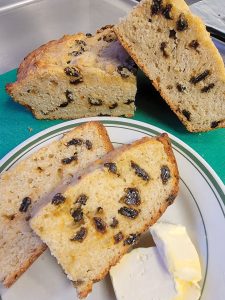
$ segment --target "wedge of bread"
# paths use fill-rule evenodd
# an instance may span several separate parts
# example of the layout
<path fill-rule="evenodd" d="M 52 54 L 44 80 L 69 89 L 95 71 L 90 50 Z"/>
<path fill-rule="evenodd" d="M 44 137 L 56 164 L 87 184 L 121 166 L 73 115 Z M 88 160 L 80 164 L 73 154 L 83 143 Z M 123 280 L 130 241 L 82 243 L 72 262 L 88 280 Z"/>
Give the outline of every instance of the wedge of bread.
<path fill-rule="evenodd" d="M 114 116 L 133 116 L 135 107 L 134 102 L 136 91 L 136 66 L 133 61 L 121 45 L 112 29 L 112 26 L 106 26 L 93 35 L 80 33 L 72 35 L 67 35 L 58 40 L 52 41 L 42 46 L 27 56 L 20 66 L 18 72 L 17 81 L 6 86 L 7 92 L 12 96 L 14 100 L 29 108 L 38 119 L 71 119 L 83 117 L 107 115 Z"/>
<path fill-rule="evenodd" d="M 112 149 L 112 145 L 105 129 L 101 123 L 95 122 L 88 122 L 77 127 L 64 135 L 59 141 L 55 141 L 34 153 L 19 163 L 9 170 L 1 174 L 0 181 L 1 200 L 0 207 L 0 279 L 6 287 L 9 287 L 32 263 L 47 247 L 31 229 L 28 222 L 33 205 L 36 203 L 58 185 L 61 180 L 70 181 L 74 173 L 85 167 L 89 164 L 102 156 Z"/>
<path fill-rule="evenodd" d="M 131 144 L 115 150 L 96 162 L 81 175 L 68 185 L 61 185 L 52 193 L 46 197 L 47 204 L 35 209 L 36 213 L 30 222 L 32 228 L 48 246 L 51 252 L 62 266 L 69 279 L 73 281 L 77 288 L 78 296 L 84 299 L 92 289 L 93 283 L 102 279 L 108 272 L 111 266 L 115 264 L 128 249 L 132 245 L 137 241 L 141 233 L 147 230 L 149 226 L 156 222 L 166 209 L 174 200 L 178 191 L 178 172 L 176 162 L 171 147 L 168 136 L 164 133 L 161 137 L 150 138 L 146 137 Z"/>
<path fill-rule="evenodd" d="M 185 2 L 181 0 L 142 0 L 131 12 L 128 16 L 121 20 L 121 22 L 115 26 L 115 31 L 120 41 L 138 65 L 150 79 L 157 90 L 187 128 L 191 132 L 207 131 L 216 128 L 225 127 L 225 70 L 223 61 L 212 41 L 209 34 L 200 18 L 192 14 Z"/>

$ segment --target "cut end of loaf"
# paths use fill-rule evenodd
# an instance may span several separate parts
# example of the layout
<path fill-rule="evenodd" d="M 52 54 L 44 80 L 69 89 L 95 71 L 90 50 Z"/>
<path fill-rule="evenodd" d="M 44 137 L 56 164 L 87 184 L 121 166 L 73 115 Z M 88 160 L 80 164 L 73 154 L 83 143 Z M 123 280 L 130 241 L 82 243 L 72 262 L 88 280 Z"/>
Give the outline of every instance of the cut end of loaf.
<path fill-rule="evenodd" d="M 202 21 L 198 17 L 193 15 L 183 0 L 176 1 L 164 0 L 160 1 L 152 0 L 143 0 L 132 10 L 130 14 L 121 21 L 114 29 L 121 43 L 137 64 L 151 80 L 153 84 L 170 107 L 190 132 L 195 132 L 208 131 L 216 128 L 225 127 L 225 71 L 223 61 L 212 41 Z"/>
<path fill-rule="evenodd" d="M 93 283 L 104 278 L 111 266 L 115 265 L 131 246 L 138 241 L 139 236 L 158 220 L 169 205 L 173 203 L 178 191 L 179 173 L 167 133 L 159 137 L 151 138 L 146 137 L 130 145 L 126 145 L 111 152 L 85 170 L 79 179 L 75 179 L 67 186 L 62 186 L 49 196 L 50 203 L 40 209 L 30 222 L 32 228 L 48 246 L 51 252 L 57 259 L 70 279 L 75 283 L 80 298 L 85 298 L 91 290 Z M 54 194 L 61 197 L 63 201 L 56 206 Z"/>

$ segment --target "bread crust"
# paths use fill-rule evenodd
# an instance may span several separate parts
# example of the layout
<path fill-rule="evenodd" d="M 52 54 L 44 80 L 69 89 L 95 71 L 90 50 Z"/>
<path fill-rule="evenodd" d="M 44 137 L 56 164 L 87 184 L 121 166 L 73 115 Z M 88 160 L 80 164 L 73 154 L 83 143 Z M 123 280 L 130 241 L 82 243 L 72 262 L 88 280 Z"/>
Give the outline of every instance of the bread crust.
<path fill-rule="evenodd" d="M 19 266 L 18 270 L 17 270 L 4 278 L 3 283 L 3 285 L 7 288 L 9 288 L 32 264 L 47 248 L 47 247 L 44 243 L 37 248 L 35 250 L 28 260 Z"/>

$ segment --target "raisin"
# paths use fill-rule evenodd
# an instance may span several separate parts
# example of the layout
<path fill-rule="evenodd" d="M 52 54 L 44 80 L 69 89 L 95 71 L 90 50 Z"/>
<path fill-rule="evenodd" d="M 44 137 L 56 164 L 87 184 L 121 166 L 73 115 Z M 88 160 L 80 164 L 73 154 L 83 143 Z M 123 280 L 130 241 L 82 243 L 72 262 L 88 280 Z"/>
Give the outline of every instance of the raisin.
<path fill-rule="evenodd" d="M 135 102 L 133 99 L 129 99 L 125 102 L 123 103 L 126 104 L 128 105 Z"/>
<path fill-rule="evenodd" d="M 161 12 L 162 6 L 162 0 L 153 0 L 153 2 L 151 6 L 151 14 L 154 15 L 159 14 Z"/>
<path fill-rule="evenodd" d="M 74 56 L 79 56 L 80 55 L 85 51 L 83 47 L 78 51 L 73 51 L 69 54 L 71 55 Z"/>
<path fill-rule="evenodd" d="M 137 206 L 140 205 L 141 201 L 140 195 L 138 189 L 134 188 L 126 188 L 125 191 L 126 195 L 121 198 L 121 199 L 125 204 L 129 205 L 133 205 Z"/>
<path fill-rule="evenodd" d="M 169 38 L 177 39 L 176 38 L 176 31 L 174 30 L 169 30 Z"/>
<path fill-rule="evenodd" d="M 12 215 L 3 215 L 3 217 L 10 221 L 14 220 L 15 218 L 15 214 L 10 214 Z M 25 219 L 26 221 L 27 216 Z"/>
<path fill-rule="evenodd" d="M 73 67 L 66 67 L 64 70 L 65 74 L 69 76 L 79 77 L 80 75 L 79 70 Z"/>
<path fill-rule="evenodd" d="M 111 222 L 110 227 L 115 228 L 118 226 L 119 221 L 114 217 L 113 216 L 112 223 Z"/>
<path fill-rule="evenodd" d="M 165 165 L 161 167 L 161 175 L 162 183 L 165 184 L 167 183 L 171 176 L 170 173 L 170 168 L 169 170 L 168 166 L 165 166 Z"/>
<path fill-rule="evenodd" d="M 220 121 L 213 121 L 211 124 L 211 128 L 215 128 L 219 125 Z"/>
<path fill-rule="evenodd" d="M 199 76 L 193 77 L 195 76 L 191 77 L 190 81 L 192 84 L 196 84 L 201 81 L 205 79 L 206 77 L 210 75 L 210 71 L 209 70 L 205 70 L 205 71 L 198 75 Z"/>
<path fill-rule="evenodd" d="M 206 93 L 209 92 L 213 87 L 214 89 L 215 84 L 214 83 L 210 83 L 210 84 L 202 88 L 201 91 L 202 93 Z"/>
<path fill-rule="evenodd" d="M 184 109 L 183 111 L 182 109 L 182 114 L 183 114 L 189 122 L 191 119 L 191 113 L 188 111 Z"/>
<path fill-rule="evenodd" d="M 98 40 L 99 41 L 103 38 L 101 37 L 99 37 Z"/>
<path fill-rule="evenodd" d="M 69 60 L 65 63 L 70 64 L 71 60 Z"/>
<path fill-rule="evenodd" d="M 128 78 L 130 76 L 130 72 L 127 67 L 123 66 L 119 66 L 117 67 L 117 71 L 121 76 L 123 78 Z"/>
<path fill-rule="evenodd" d="M 87 235 L 87 229 L 85 227 L 81 227 L 77 232 L 74 237 L 73 237 L 69 240 L 74 241 L 83 242 L 84 238 L 85 239 Z M 78 285 L 82 283 L 77 283 Z"/>
<path fill-rule="evenodd" d="M 63 103 L 58 106 L 60 107 L 64 107 L 68 106 L 69 102 L 67 101 L 68 102 L 63 102 Z"/>
<path fill-rule="evenodd" d="M 132 245 L 136 244 L 140 236 L 140 234 L 130 234 L 124 241 L 124 245 Z"/>
<path fill-rule="evenodd" d="M 104 102 L 100 99 L 92 98 L 88 97 L 88 101 L 90 105 L 95 106 L 101 106 L 103 103 Z"/>
<path fill-rule="evenodd" d="M 106 231 L 106 224 L 102 219 L 98 217 L 95 217 L 93 218 L 96 230 L 102 233 L 105 233 Z"/>
<path fill-rule="evenodd" d="M 85 282 L 83 280 L 79 279 L 75 281 L 73 281 L 73 285 L 76 287 L 77 287 L 83 284 Z"/>
<path fill-rule="evenodd" d="M 131 162 L 131 167 L 135 170 L 135 174 L 139 177 L 143 179 L 145 181 L 149 181 L 150 177 L 148 173 L 137 164 L 132 161 Z"/>
<path fill-rule="evenodd" d="M 111 104 L 109 107 L 109 109 L 115 109 L 118 105 L 118 103 L 114 102 L 116 103 Z"/>
<path fill-rule="evenodd" d="M 31 198 L 30 197 L 27 197 L 23 198 L 23 199 L 19 208 L 19 211 L 22 212 L 27 212 L 29 205 L 30 207 L 31 202 Z"/>
<path fill-rule="evenodd" d="M 31 215 L 27 215 L 29 216 L 26 216 L 25 221 L 27 221 L 27 222 L 31 219 Z"/>
<path fill-rule="evenodd" d="M 111 116 L 109 114 L 105 114 L 102 113 L 98 114 L 98 116 Z"/>
<path fill-rule="evenodd" d="M 92 34 L 90 33 L 86 33 L 87 38 L 88 37 L 92 37 Z"/>
<path fill-rule="evenodd" d="M 81 205 L 86 205 L 86 204 L 88 197 L 84 194 L 80 194 L 82 195 L 78 196 L 75 202 L 75 203 L 79 203 Z"/>
<path fill-rule="evenodd" d="M 170 206 L 172 204 L 176 197 L 176 195 L 172 194 L 170 195 L 169 196 L 166 200 L 166 202 L 168 202 Z"/>
<path fill-rule="evenodd" d="M 73 218 L 75 222 L 79 222 L 79 221 L 83 220 L 83 212 L 81 208 L 80 207 L 76 209 L 71 209 L 70 213 Z"/>
<path fill-rule="evenodd" d="M 149 17 L 148 22 L 150 22 L 151 24 L 152 20 L 151 17 L 150 19 Z"/>
<path fill-rule="evenodd" d="M 171 4 L 167 4 L 165 7 L 165 8 L 162 9 L 162 15 L 167 19 L 172 20 L 173 19 L 171 15 L 172 4 L 171 6 Z"/>
<path fill-rule="evenodd" d="M 61 161 L 62 163 L 66 165 L 66 164 L 70 164 L 71 162 L 76 161 L 78 160 L 76 152 L 73 156 L 67 158 L 63 158 Z"/>
<path fill-rule="evenodd" d="M 114 33 L 110 33 L 110 34 L 103 36 L 103 41 L 110 42 L 114 41 L 115 39 L 116 41 L 116 37 Z"/>
<path fill-rule="evenodd" d="M 90 140 L 86 140 L 85 143 L 85 147 L 86 145 L 87 150 L 91 150 L 93 146 L 92 147 L 92 142 Z"/>
<path fill-rule="evenodd" d="M 166 58 L 170 57 L 169 56 L 165 49 L 167 47 L 167 43 L 166 42 L 162 42 L 160 45 L 160 49 L 162 52 L 164 57 Z"/>
<path fill-rule="evenodd" d="M 107 163 L 104 164 L 104 165 L 107 169 L 108 167 L 109 172 L 116 174 L 117 174 L 117 167 L 115 163 L 109 162 Z"/>
<path fill-rule="evenodd" d="M 192 40 L 189 44 L 188 46 L 191 48 L 195 49 L 197 52 L 197 48 L 199 47 L 199 42 L 196 40 Z"/>
<path fill-rule="evenodd" d="M 103 208 L 101 207 L 97 207 L 97 213 L 103 213 Z"/>
<path fill-rule="evenodd" d="M 75 40 L 75 42 L 77 45 L 81 45 L 86 46 L 86 42 L 85 42 L 82 40 Z"/>
<path fill-rule="evenodd" d="M 79 78 L 70 80 L 70 84 L 71 84 L 75 85 L 83 82 L 83 80 L 82 76 Z"/>
<path fill-rule="evenodd" d="M 180 84 L 178 84 L 177 82 L 176 87 L 179 92 L 183 92 L 187 89 L 186 88 L 184 85 Z"/>
<path fill-rule="evenodd" d="M 51 203 L 55 205 L 58 205 L 65 202 L 66 198 L 63 194 L 59 193 L 57 193 L 57 195 L 56 193 L 52 199 L 52 202 Z"/>
<path fill-rule="evenodd" d="M 119 213 L 124 216 L 129 218 L 134 219 L 138 216 L 139 212 L 135 209 L 127 207 L 123 206 L 125 207 L 121 207 L 118 211 L 118 213 Z"/>
<path fill-rule="evenodd" d="M 97 33 L 100 33 L 106 29 L 111 28 L 115 27 L 113 26 L 115 25 L 106 25 L 97 30 Z"/>
<path fill-rule="evenodd" d="M 180 14 L 180 15 L 176 23 L 176 29 L 181 32 L 187 29 L 188 27 L 188 23 L 184 15 L 185 14 Z"/>
<path fill-rule="evenodd" d="M 66 90 L 65 95 L 66 95 L 66 99 L 67 99 L 69 103 L 73 101 L 74 100 L 73 95 L 73 93 L 71 91 L 67 90 Z"/>
<path fill-rule="evenodd" d="M 119 232 L 113 236 L 114 240 L 114 241 L 116 244 L 120 242 L 122 239 L 123 241 L 124 236 L 122 232 L 121 231 Z"/>
<path fill-rule="evenodd" d="M 82 145 L 83 141 L 82 139 L 74 139 L 70 140 L 69 142 L 67 142 L 66 146 L 67 146 L 76 145 L 74 146 L 80 145 L 78 146 Z"/>

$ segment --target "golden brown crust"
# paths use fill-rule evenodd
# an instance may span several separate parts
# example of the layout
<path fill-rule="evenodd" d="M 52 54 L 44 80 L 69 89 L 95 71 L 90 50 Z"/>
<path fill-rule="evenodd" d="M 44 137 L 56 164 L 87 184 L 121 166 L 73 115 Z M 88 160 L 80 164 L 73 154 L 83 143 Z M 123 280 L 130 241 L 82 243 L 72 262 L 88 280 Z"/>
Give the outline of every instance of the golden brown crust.
<path fill-rule="evenodd" d="M 157 220 L 163 215 L 163 214 L 166 210 L 168 206 L 172 204 L 178 193 L 179 187 L 179 173 L 175 157 L 173 152 L 172 149 L 169 137 L 167 133 L 163 133 L 158 137 L 156 137 L 157 140 L 161 142 L 164 146 L 165 152 L 167 153 L 169 161 L 170 161 L 173 167 L 172 166 L 174 175 L 175 173 L 174 181 L 174 185 L 173 189 L 171 193 L 171 198 L 169 199 L 165 199 L 164 203 L 155 215 L 155 216 L 150 219 L 148 223 L 144 225 L 142 229 L 139 233 L 141 234 L 148 230 L 148 228 L 158 221 Z M 79 293 L 79 296 L 81 299 L 87 297 L 88 294 L 92 291 L 92 287 L 93 283 L 94 283 L 103 279 L 107 274 L 112 266 L 119 262 L 119 261 L 122 257 L 127 252 L 130 247 L 126 245 L 122 250 L 119 255 L 113 258 L 113 259 L 105 269 L 102 273 L 100 273 L 98 277 L 97 277 L 93 280 L 92 284 L 89 283 L 88 283 L 86 288 Z M 132 144 L 133 147 L 134 143 L 136 145 L 144 143 L 144 142 L 150 138 L 146 137 L 145 137 Z M 131 146 L 129 145 L 125 145 L 123 149 L 124 150 L 125 150 Z"/>
<path fill-rule="evenodd" d="M 32 255 L 32 256 L 28 257 L 30 258 L 22 264 L 20 265 L 19 269 L 12 273 L 4 279 L 3 284 L 6 288 L 8 288 L 23 274 L 36 259 L 47 249 L 47 246 L 44 244 L 43 244 L 38 247 L 40 248 L 35 249 L 35 250 Z"/>

